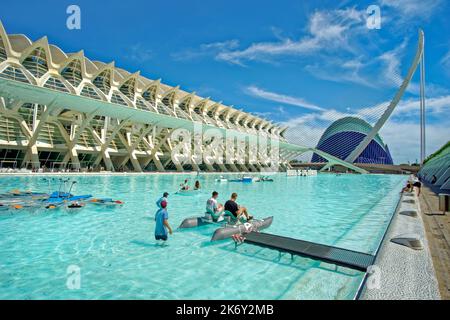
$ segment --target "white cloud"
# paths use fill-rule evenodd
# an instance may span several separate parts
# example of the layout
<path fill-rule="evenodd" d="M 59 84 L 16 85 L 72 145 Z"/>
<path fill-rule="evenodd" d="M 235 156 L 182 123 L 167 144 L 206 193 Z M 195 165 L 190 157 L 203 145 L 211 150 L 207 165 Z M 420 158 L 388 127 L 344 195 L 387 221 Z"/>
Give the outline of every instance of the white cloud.
<path fill-rule="evenodd" d="M 441 65 L 448 75 L 450 75 L 450 71 L 449 73 L 450 67 L 450 49 L 443 57 L 440 61 Z"/>
<path fill-rule="evenodd" d="M 429 19 L 436 10 L 444 3 L 440 0 L 381 0 L 381 5 L 395 10 L 399 17 L 402 21 L 410 20 L 419 18 L 420 19 Z"/>
<path fill-rule="evenodd" d="M 419 137 L 420 128 L 419 119 L 420 103 L 418 99 L 407 99 L 401 101 L 390 118 L 383 127 L 380 134 L 384 141 L 389 147 L 395 163 L 414 162 L 419 155 L 420 146 Z M 287 137 L 290 142 L 309 147 L 315 147 L 324 132 L 332 122 L 347 116 L 355 116 L 364 119 L 373 125 L 385 111 L 391 101 L 384 101 L 372 107 L 367 107 L 355 110 L 351 112 L 343 112 L 333 109 L 325 110 L 324 108 L 317 112 L 310 113 L 289 119 L 281 124 L 288 126 Z M 446 95 L 428 98 L 426 101 L 426 108 L 428 121 L 426 129 L 427 135 L 427 154 L 432 153 L 449 140 L 450 134 L 450 119 L 447 115 L 450 111 L 450 95 Z"/>
<path fill-rule="evenodd" d="M 416 123 L 406 122 L 399 122 L 392 120 L 387 122 L 385 126 L 381 129 L 380 134 L 388 146 L 395 163 L 415 162 L 415 160 L 419 158 L 420 148 L 420 125 Z M 450 136 L 450 120 L 440 124 L 428 124 L 426 128 L 427 155 L 431 154 L 448 141 Z"/>
<path fill-rule="evenodd" d="M 261 118 L 264 118 L 265 119 L 274 115 L 273 114 L 272 112 L 252 112 L 252 114 Z"/>
<path fill-rule="evenodd" d="M 242 65 L 247 61 L 259 61 L 268 62 L 283 56 L 294 56 L 309 55 L 319 51 L 342 50 L 352 51 L 352 47 L 348 45 L 349 34 L 349 30 L 355 31 L 354 27 L 358 25 L 363 26 L 364 11 L 359 11 L 354 8 L 325 11 L 316 11 L 310 16 L 306 35 L 297 40 L 289 38 L 281 38 L 278 32 L 279 41 L 254 43 L 245 49 L 237 50 L 228 50 L 217 55 L 215 59 L 226 61 L 230 63 Z"/>
<path fill-rule="evenodd" d="M 390 102 L 388 101 L 384 101 L 386 102 L 382 102 L 370 107 L 364 107 L 355 111 L 357 115 L 358 116 L 364 119 L 369 122 L 373 122 L 377 121 L 387 108 Z"/>
<path fill-rule="evenodd" d="M 420 140 L 419 136 L 420 130 L 420 124 L 412 122 L 399 122 L 391 118 L 380 131 L 380 135 L 384 141 L 388 146 L 395 164 L 413 162 L 419 157 L 420 147 Z M 332 122 L 331 120 L 320 124 L 316 123 L 311 124 L 308 120 L 309 116 L 305 116 L 289 120 L 283 124 L 290 125 L 286 135 L 289 142 L 304 146 L 311 147 L 315 147 L 325 130 Z M 450 136 L 450 120 L 443 123 L 437 124 L 427 124 L 426 130 L 427 150 L 427 156 L 435 151 L 448 141 Z M 310 160 L 310 158 L 306 159 L 301 160 Z"/>
<path fill-rule="evenodd" d="M 400 66 L 401 68 L 400 56 L 406 47 L 406 40 L 400 46 L 393 50 L 386 52 L 382 54 L 377 58 L 383 63 L 385 67 L 383 71 L 383 76 L 386 80 L 395 85 L 399 87 L 403 80 L 401 76 L 401 71 Z"/>
<path fill-rule="evenodd" d="M 441 59 L 441 63 L 446 65 L 450 64 L 450 51 L 448 52 L 447 52 L 445 56 Z"/>
<path fill-rule="evenodd" d="M 361 118 L 370 123 L 376 122 L 385 111 L 391 102 L 389 99 L 372 106 L 352 110 L 348 109 L 346 113 L 332 108 L 326 108 L 308 101 L 302 97 L 286 95 L 266 90 L 253 85 L 244 88 L 244 92 L 252 96 L 271 101 L 291 105 L 318 112 L 309 113 L 286 121 L 286 125 L 290 125 L 294 126 L 313 122 L 324 121 L 333 121 L 346 116 L 356 116 Z M 450 112 L 450 95 L 445 95 L 433 96 L 426 99 L 426 109 L 427 115 L 432 116 L 446 117 L 446 114 Z M 419 98 L 403 98 L 395 108 L 392 116 L 398 119 L 411 116 L 417 116 L 420 110 L 420 103 Z"/>
<path fill-rule="evenodd" d="M 289 96 L 264 90 L 255 86 L 248 86 L 243 90 L 248 94 L 255 97 L 261 98 L 266 100 L 278 102 L 303 108 L 311 110 L 319 111 L 323 111 L 324 109 L 318 106 L 308 102 L 301 98 Z"/>
<path fill-rule="evenodd" d="M 310 15 L 305 35 L 298 39 L 282 38 L 279 30 L 277 30 L 277 41 L 269 42 L 258 42 L 239 50 L 237 45 L 234 49 L 226 48 L 217 52 L 215 59 L 238 65 L 245 66 L 247 62 L 254 61 L 269 63 L 281 63 L 288 57 L 302 57 L 302 67 L 313 76 L 319 79 L 336 82 L 354 83 L 372 88 L 399 87 L 403 80 L 401 73 L 401 60 L 409 42 L 406 40 L 398 47 L 374 56 L 370 49 L 373 44 L 368 44 L 363 40 L 369 37 L 365 23 L 366 11 L 353 8 L 346 9 L 316 11 Z M 417 93 L 418 86 L 412 82 L 408 88 L 408 92 Z"/>
<path fill-rule="evenodd" d="M 319 140 L 326 128 L 322 127 L 311 126 L 306 124 L 301 124 L 303 125 L 290 126 L 286 133 L 286 137 L 289 142 L 303 146 L 308 147 L 316 147 Z M 301 120 L 298 122 L 302 122 Z M 287 123 L 282 123 L 285 124 Z"/>
<path fill-rule="evenodd" d="M 425 106 L 427 114 L 437 116 L 442 115 L 442 119 L 449 118 L 447 115 L 450 111 L 450 95 L 446 95 L 444 96 L 432 97 L 426 99 L 426 104 Z M 394 116 L 410 115 L 417 114 L 420 110 L 420 101 L 417 99 L 407 99 L 401 101 L 397 107 L 394 112 Z"/>
<path fill-rule="evenodd" d="M 201 49 L 206 50 L 229 50 L 237 48 L 239 45 L 239 41 L 235 39 L 231 40 L 226 40 L 228 41 L 209 43 L 201 45 Z"/>
<path fill-rule="evenodd" d="M 306 65 L 305 70 L 315 77 L 324 80 L 336 82 L 353 83 L 372 88 L 380 89 L 381 88 L 399 88 L 403 81 L 401 69 L 401 62 L 407 46 L 407 41 L 404 41 L 401 45 L 396 48 L 382 53 L 374 57 L 365 57 L 363 53 L 359 56 L 347 58 L 336 56 L 330 56 L 318 63 Z M 418 94 L 418 84 L 410 82 L 406 90 L 411 93 Z"/>
<path fill-rule="evenodd" d="M 180 61 L 191 60 L 207 56 L 214 56 L 222 52 L 227 52 L 231 50 L 236 49 L 239 45 L 239 41 L 235 39 L 225 41 L 201 44 L 198 49 L 187 49 L 180 52 L 174 53 L 171 55 L 174 60 Z"/>
<path fill-rule="evenodd" d="M 414 162 L 419 158 L 420 148 L 420 137 L 419 139 L 420 127 L 418 123 L 406 123 L 389 120 L 380 132 L 380 135 L 386 144 L 387 144 L 395 164 Z M 327 127 L 318 127 L 306 125 L 291 127 L 287 132 L 287 138 L 290 142 L 309 147 L 315 147 L 326 128 Z M 427 145 L 427 155 L 431 154 L 448 141 L 450 136 L 450 123 L 432 124 L 427 125 L 426 135 Z M 305 161 L 309 161 L 311 154 L 300 158 Z"/>
<path fill-rule="evenodd" d="M 150 49 L 145 48 L 141 43 L 139 43 L 130 47 L 125 54 L 125 57 L 131 60 L 139 62 L 144 62 L 149 60 L 153 58 L 153 51 Z"/>
<path fill-rule="evenodd" d="M 372 79 L 368 79 L 368 73 L 364 73 L 362 70 L 367 65 L 362 62 L 355 59 L 347 60 L 347 61 L 337 57 L 329 57 L 329 58 L 319 63 L 311 64 L 305 66 L 306 71 L 316 78 L 333 82 L 342 83 L 353 83 L 372 88 L 380 88 Z"/>
<path fill-rule="evenodd" d="M 285 39 L 279 42 L 273 43 L 268 42 L 264 43 L 256 43 L 243 50 L 227 51 L 218 53 L 215 59 L 226 61 L 233 64 L 244 65 L 243 61 L 247 60 L 254 61 L 270 61 L 271 58 L 282 55 L 296 55 L 314 51 L 319 49 L 319 45 L 315 39 L 304 39 L 300 41 L 294 41 L 290 39 Z"/>
<path fill-rule="evenodd" d="M 245 67 L 248 62 L 273 63 L 277 64 L 292 60 L 291 58 L 301 58 L 301 66 L 313 76 L 319 79 L 336 82 L 353 83 L 372 88 L 399 87 L 403 79 L 401 75 L 401 61 L 407 47 L 407 39 L 398 47 L 380 54 L 378 44 L 373 41 L 374 34 L 366 28 L 366 13 L 365 8 L 358 10 L 355 6 L 343 9 L 317 10 L 309 15 L 304 34 L 298 38 L 288 37 L 283 37 L 281 30 L 272 27 L 276 40 L 264 42 L 255 42 L 246 47 L 242 48 L 237 40 L 233 40 L 201 45 L 197 50 L 188 50 L 173 55 L 174 59 L 182 60 L 211 55 L 214 59 Z M 385 0 L 381 4 L 390 10 L 382 20 L 387 22 L 393 14 L 411 14 L 426 7 L 426 11 L 430 14 L 437 6 L 438 1 L 424 0 L 428 4 L 423 4 L 419 1 L 401 0 L 401 5 L 393 1 Z M 418 93 L 418 85 L 412 82 L 407 90 L 412 93 Z"/>

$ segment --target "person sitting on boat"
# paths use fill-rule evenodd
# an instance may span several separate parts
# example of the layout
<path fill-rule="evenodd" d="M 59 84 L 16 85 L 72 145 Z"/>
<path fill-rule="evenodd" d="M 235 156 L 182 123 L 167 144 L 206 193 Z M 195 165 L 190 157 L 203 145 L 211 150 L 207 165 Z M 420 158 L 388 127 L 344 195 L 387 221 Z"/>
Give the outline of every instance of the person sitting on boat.
<path fill-rule="evenodd" d="M 194 188 L 194 190 L 200 190 L 201 188 L 199 180 L 198 179 L 195 183 Z"/>
<path fill-rule="evenodd" d="M 171 236 L 173 234 L 172 229 L 168 222 L 167 202 L 162 200 L 161 204 L 161 208 L 156 212 L 155 219 L 156 224 L 155 225 L 155 238 L 156 240 L 160 240 L 167 241 L 168 237 L 168 232 Z"/>
<path fill-rule="evenodd" d="M 206 213 L 211 215 L 213 221 L 217 222 L 222 215 L 223 215 L 223 211 L 224 209 L 223 205 L 217 202 L 218 194 L 219 196 L 218 192 L 214 191 L 212 192 L 212 196 L 211 198 L 207 200 L 206 207 Z"/>
<path fill-rule="evenodd" d="M 157 207 L 161 209 L 162 208 L 161 206 L 161 202 L 164 201 L 168 202 L 168 199 L 167 199 L 169 195 L 169 193 L 168 192 L 164 192 L 162 197 L 157 200 L 156 203 Z"/>
<path fill-rule="evenodd" d="M 224 210 L 229 212 L 232 213 L 235 218 L 239 220 L 243 215 L 245 217 L 247 221 L 252 219 L 253 217 L 249 215 L 246 208 L 242 206 L 239 206 L 236 202 L 238 196 L 237 193 L 232 193 L 230 200 L 229 200 L 225 203 Z"/>
<path fill-rule="evenodd" d="M 181 190 L 189 190 L 188 179 L 185 179 L 184 183 L 180 184 Z"/>

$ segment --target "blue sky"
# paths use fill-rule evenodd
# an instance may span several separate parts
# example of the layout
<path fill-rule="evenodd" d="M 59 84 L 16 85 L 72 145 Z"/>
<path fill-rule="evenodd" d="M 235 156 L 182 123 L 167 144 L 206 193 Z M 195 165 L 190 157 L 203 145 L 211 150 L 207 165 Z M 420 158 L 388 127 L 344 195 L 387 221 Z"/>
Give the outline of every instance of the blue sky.
<path fill-rule="evenodd" d="M 339 117 L 349 114 L 379 114 L 395 93 L 412 60 L 417 45 L 418 29 L 424 28 L 426 40 L 426 67 L 428 110 L 428 154 L 450 139 L 450 91 L 448 85 L 450 78 L 449 4 L 443 0 L 315 1 L 233 1 L 134 1 L 40 1 L 2 1 L 1 20 L 8 33 L 24 33 L 34 41 L 47 34 L 50 42 L 71 53 L 84 49 L 86 57 L 106 62 L 115 61 L 117 66 L 132 72 L 140 70 L 141 74 L 152 79 L 160 78 L 169 85 L 180 85 L 182 89 L 249 111 L 290 126 L 289 137 L 295 143 L 313 145 L 327 126 Z M 396 163 L 418 159 L 418 72 L 398 108 L 381 133 L 389 147 Z M 81 30 L 66 29 L 66 9 L 71 3 L 81 7 Z M 366 24 L 366 8 L 373 3 L 381 8 L 381 29 L 367 29 Z M 367 117 L 370 123 L 376 117 Z"/>

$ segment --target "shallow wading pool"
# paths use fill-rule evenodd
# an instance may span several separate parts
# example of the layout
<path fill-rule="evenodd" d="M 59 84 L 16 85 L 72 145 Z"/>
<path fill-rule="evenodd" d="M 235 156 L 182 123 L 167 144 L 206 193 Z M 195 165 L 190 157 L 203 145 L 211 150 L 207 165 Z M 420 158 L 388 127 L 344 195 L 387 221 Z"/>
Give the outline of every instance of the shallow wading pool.
<path fill-rule="evenodd" d="M 70 177 L 78 182 L 72 193 L 79 194 L 89 193 L 97 197 L 111 197 L 126 202 L 123 207 L 113 209 L 91 205 L 73 214 L 63 209 L 5 212 L 0 212 L 0 299 L 328 299 L 353 299 L 364 276 L 364 273 L 300 257 L 291 258 L 289 254 L 281 255 L 276 251 L 245 244 L 236 249 L 231 239 L 211 244 L 210 238 L 217 226 L 212 225 L 182 231 L 176 230 L 165 246 L 158 245 L 154 239 L 154 225 L 155 201 L 165 191 L 169 191 L 169 221 L 174 229 L 187 217 L 203 214 L 206 201 L 213 190 L 219 191 L 219 202 L 224 203 L 232 192 L 238 192 L 238 203 L 246 206 L 255 217 L 261 218 L 274 215 L 274 222 L 266 232 L 373 254 L 381 241 L 399 198 L 399 192 L 408 177 L 396 175 L 344 175 L 324 174 L 308 177 L 286 177 L 284 173 L 274 176 L 274 182 L 234 183 L 215 182 L 216 175 L 203 175 L 199 177 L 203 191 L 193 196 L 179 196 L 174 193 L 184 178 L 189 178 L 192 186 L 196 175 L 87 176 Z M 0 194 L 14 189 L 48 192 L 47 183 L 40 177 L 11 177 L 0 177 Z M 72 291 L 70 271 L 80 270 L 80 288 Z"/>

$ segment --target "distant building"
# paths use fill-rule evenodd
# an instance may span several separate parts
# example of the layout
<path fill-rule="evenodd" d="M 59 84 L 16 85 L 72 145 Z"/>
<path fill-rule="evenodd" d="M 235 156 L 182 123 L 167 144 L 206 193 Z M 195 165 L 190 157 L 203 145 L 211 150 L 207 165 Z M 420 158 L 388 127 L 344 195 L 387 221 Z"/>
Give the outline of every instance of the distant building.
<path fill-rule="evenodd" d="M 141 75 L 139 71 L 133 73 L 115 66 L 114 62 L 106 63 L 89 59 L 82 50 L 75 53 L 67 53 L 51 43 L 44 37 L 34 42 L 23 34 L 7 34 L 0 21 L 0 167 L 65 170 L 150 171 L 215 171 L 230 172 L 249 171 L 253 172 L 285 170 L 290 168 L 289 161 L 306 152 L 315 151 L 332 166 L 338 164 L 356 172 L 365 173 L 365 170 L 320 150 L 290 143 L 286 138 L 287 127 L 278 125 L 268 120 L 210 99 L 163 83 L 158 79 L 150 79 Z"/>
<path fill-rule="evenodd" d="M 345 160 L 359 145 L 363 139 L 372 131 L 372 126 L 362 119 L 354 117 L 346 117 L 333 122 L 323 134 L 318 143 L 316 149 L 323 151 L 340 159 Z M 357 157 L 353 163 L 379 164 L 394 164 L 388 147 L 383 141 L 379 134 L 374 137 L 367 146 Z M 312 158 L 312 162 L 327 162 L 322 157 L 315 153 Z"/>
<path fill-rule="evenodd" d="M 0 167 L 5 166 L 33 168 L 70 169 L 76 170 L 89 169 L 97 170 L 101 168 L 111 171 L 164 171 L 168 170 L 223 171 L 258 171 L 268 169 L 286 169 L 289 160 L 301 153 L 306 149 L 286 142 L 285 136 L 286 128 L 249 113 L 200 96 L 143 76 L 138 72 L 133 73 L 115 66 L 114 62 L 91 61 L 82 51 L 67 54 L 44 37 L 34 42 L 22 34 L 8 35 L 0 22 Z M 174 136 L 181 129 L 189 134 L 188 138 Z M 194 140 L 200 136 L 200 145 L 194 145 Z M 215 133 L 202 137 L 208 130 Z M 194 153 L 196 147 L 200 152 Z"/>

